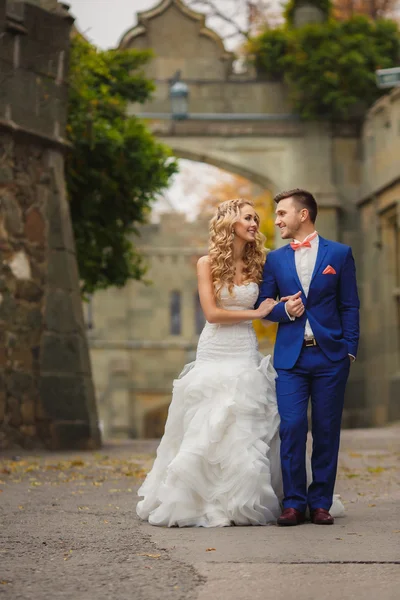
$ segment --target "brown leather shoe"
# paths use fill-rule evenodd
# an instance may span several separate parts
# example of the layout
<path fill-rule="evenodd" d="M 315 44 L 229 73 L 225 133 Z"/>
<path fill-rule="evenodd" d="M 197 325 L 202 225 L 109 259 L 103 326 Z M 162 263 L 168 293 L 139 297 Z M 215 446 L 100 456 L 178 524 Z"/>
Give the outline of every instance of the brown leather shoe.
<path fill-rule="evenodd" d="M 281 516 L 277 519 L 277 524 L 283 526 L 293 526 L 301 524 L 305 522 L 305 515 L 296 509 L 292 508 L 287 508 L 283 510 Z"/>
<path fill-rule="evenodd" d="M 314 510 L 310 513 L 312 523 L 322 525 L 330 525 L 334 524 L 334 519 L 330 514 L 328 510 L 322 508 L 318 508 Z"/>

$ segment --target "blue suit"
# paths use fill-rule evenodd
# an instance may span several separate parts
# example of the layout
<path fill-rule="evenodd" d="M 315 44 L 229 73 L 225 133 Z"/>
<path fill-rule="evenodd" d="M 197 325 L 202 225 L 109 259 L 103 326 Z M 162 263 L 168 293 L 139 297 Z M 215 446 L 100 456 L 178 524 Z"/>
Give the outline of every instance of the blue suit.
<path fill-rule="evenodd" d="M 284 491 L 283 508 L 291 507 L 304 512 L 308 503 L 311 510 L 318 508 L 330 509 L 336 476 L 344 395 L 350 364 L 349 353 L 356 357 L 359 337 L 359 304 L 354 261 L 351 248 L 339 243 L 326 240 L 320 236 L 317 259 L 306 298 L 296 271 L 294 251 L 289 245 L 270 252 L 265 263 L 263 279 L 256 307 L 265 299 L 287 296 L 301 291 L 305 310 L 302 316 L 291 321 L 286 313 L 284 303 L 279 303 L 266 318 L 279 324 L 274 353 L 274 365 L 278 374 L 276 385 L 278 405 L 280 415 L 281 457 Z M 305 460 L 305 452 L 308 427 L 307 410 L 311 396 L 313 447 L 312 460 L 313 481 L 307 491 Z M 303 347 L 304 333 L 307 318 L 318 345 L 313 347 Z M 322 274 L 328 264 L 335 270 L 335 274 Z"/>

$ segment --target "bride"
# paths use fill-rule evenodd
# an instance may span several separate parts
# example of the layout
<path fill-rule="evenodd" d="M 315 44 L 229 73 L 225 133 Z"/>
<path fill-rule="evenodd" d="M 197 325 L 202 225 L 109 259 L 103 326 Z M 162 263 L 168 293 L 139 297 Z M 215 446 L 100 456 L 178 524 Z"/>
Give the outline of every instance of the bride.
<path fill-rule="evenodd" d="M 252 320 L 266 318 L 276 303 L 273 299 L 265 300 L 258 309 L 254 309 L 265 260 L 264 236 L 259 232 L 259 218 L 250 200 L 234 199 L 222 203 L 210 223 L 209 254 L 198 260 L 198 283 L 201 305 L 207 321 L 199 339 L 195 362 L 187 365 L 173 385 L 173 394 L 163 437 L 153 467 L 138 492 L 143 499 L 137 505 L 137 515 L 153 525 L 219 527 L 233 525 L 264 525 L 275 522 L 281 512 L 282 482 L 279 452 L 279 419 L 275 389 L 276 374 L 270 356 L 264 357 L 259 353 Z"/>

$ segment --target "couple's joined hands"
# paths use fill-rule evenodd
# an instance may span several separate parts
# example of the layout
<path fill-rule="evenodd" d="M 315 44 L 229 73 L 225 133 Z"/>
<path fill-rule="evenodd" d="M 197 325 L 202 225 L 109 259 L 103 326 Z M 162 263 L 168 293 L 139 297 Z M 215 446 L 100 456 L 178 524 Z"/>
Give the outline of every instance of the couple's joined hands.
<path fill-rule="evenodd" d="M 295 294 L 291 296 L 282 297 L 279 302 L 285 302 L 288 314 L 292 317 L 300 317 L 304 312 L 305 308 L 303 303 L 301 299 L 301 290 Z M 262 302 L 256 311 L 257 313 L 257 318 L 264 318 L 269 315 L 272 310 L 278 303 L 278 302 L 270 298 L 268 298 Z"/>

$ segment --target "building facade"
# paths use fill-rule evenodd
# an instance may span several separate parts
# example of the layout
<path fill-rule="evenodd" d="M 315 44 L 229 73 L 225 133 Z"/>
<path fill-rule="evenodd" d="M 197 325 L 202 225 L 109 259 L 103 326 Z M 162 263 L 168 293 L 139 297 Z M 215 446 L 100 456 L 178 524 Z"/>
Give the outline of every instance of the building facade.
<path fill-rule="evenodd" d="M 364 124 L 362 136 L 363 159 L 362 164 L 362 182 L 359 205 L 359 223 L 362 234 L 363 250 L 359 263 L 362 279 L 361 295 L 362 299 L 362 337 L 361 350 L 364 367 L 364 396 L 370 423 L 380 425 L 400 419 L 400 89 L 398 88 L 379 100 L 370 110 Z"/>
<path fill-rule="evenodd" d="M 157 83 L 154 97 L 144 105 L 130 107 L 131 112 L 144 118 L 148 126 L 173 149 L 176 156 L 208 163 L 245 177 L 273 194 L 280 190 L 301 187 L 312 190 L 319 203 L 318 230 L 322 235 L 352 246 L 356 261 L 361 305 L 361 341 L 359 355 L 352 367 L 346 393 L 343 425 L 348 428 L 381 425 L 399 418 L 399 337 L 399 180 L 400 174 L 399 147 L 400 135 L 398 90 L 379 101 L 368 113 L 362 135 L 354 124 L 303 123 L 292 114 L 287 92 L 283 83 L 259 80 L 254 72 L 235 74 L 232 69 L 232 55 L 226 52 L 218 36 L 205 27 L 204 17 L 190 10 L 179 0 L 162 0 L 156 7 L 138 15 L 138 23 L 121 37 L 120 48 L 152 48 L 155 56 L 146 73 Z M 159 225 L 149 225 L 143 229 L 141 246 L 150 262 L 151 287 L 134 281 L 122 291 L 110 290 L 93 298 L 94 323 L 90 344 L 99 407 L 105 435 L 157 436 L 162 433 L 173 381 L 184 364 L 193 357 L 201 320 L 196 298 L 195 259 L 206 250 L 207 228 L 199 222 L 188 224 L 172 213 L 164 216 Z M 179 121 L 172 119 L 169 92 L 172 80 L 179 75 L 189 86 L 189 117 Z M 262 352 L 272 351 L 267 343 Z"/>

